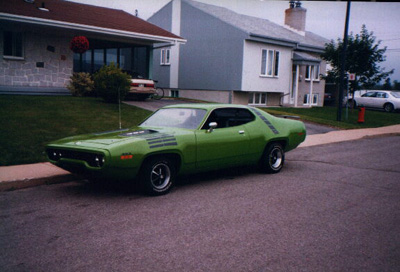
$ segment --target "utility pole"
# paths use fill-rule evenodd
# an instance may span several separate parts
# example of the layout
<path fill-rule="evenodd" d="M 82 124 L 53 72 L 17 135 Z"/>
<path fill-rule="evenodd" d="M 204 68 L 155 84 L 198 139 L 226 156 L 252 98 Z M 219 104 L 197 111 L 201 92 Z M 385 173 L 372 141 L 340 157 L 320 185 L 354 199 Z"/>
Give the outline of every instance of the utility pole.
<path fill-rule="evenodd" d="M 343 45 L 341 59 L 340 80 L 339 95 L 339 99 L 337 113 L 337 121 L 342 121 L 342 106 L 343 102 L 344 80 L 345 71 L 346 57 L 347 52 L 348 34 L 349 19 L 350 13 L 350 9 L 351 1 L 347 1 L 346 17 L 345 28 L 344 32 Z"/>

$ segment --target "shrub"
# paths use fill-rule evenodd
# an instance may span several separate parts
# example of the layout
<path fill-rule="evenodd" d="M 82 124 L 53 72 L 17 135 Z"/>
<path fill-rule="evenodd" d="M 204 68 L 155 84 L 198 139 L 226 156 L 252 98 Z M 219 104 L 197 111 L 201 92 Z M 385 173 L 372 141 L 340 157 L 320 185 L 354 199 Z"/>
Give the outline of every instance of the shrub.
<path fill-rule="evenodd" d="M 94 75 L 95 88 L 98 95 L 103 98 L 106 102 L 113 103 L 117 103 L 119 99 L 123 100 L 126 95 L 130 90 L 131 78 L 128 74 L 125 73 L 118 67 L 112 62 L 109 66 L 104 66 L 97 72 Z"/>
<path fill-rule="evenodd" d="M 73 96 L 88 96 L 93 94 L 94 86 L 94 82 L 91 78 L 91 75 L 88 73 L 81 72 L 79 73 L 72 73 L 74 74 L 70 77 L 71 81 L 67 87 L 70 91 Z"/>

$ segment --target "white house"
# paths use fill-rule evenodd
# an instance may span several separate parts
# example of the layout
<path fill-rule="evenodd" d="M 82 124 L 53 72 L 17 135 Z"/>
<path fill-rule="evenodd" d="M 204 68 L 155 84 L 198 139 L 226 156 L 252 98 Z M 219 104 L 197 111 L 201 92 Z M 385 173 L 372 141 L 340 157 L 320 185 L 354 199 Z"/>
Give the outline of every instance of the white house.
<path fill-rule="evenodd" d="M 171 46 L 165 45 L 154 51 L 153 70 L 153 78 L 158 79 L 159 85 L 170 90 L 171 96 L 177 96 L 226 103 L 235 103 L 262 106 L 274 106 L 285 105 L 298 107 L 305 106 L 323 106 L 325 82 L 319 76 L 325 73 L 326 65 L 320 56 L 324 49 L 324 45 L 328 40 L 305 30 L 306 9 L 302 8 L 300 2 L 290 1 L 289 7 L 285 12 L 285 25 L 279 25 L 265 19 L 239 14 L 225 8 L 189 0 L 173 0 L 152 16 L 148 21 L 186 39 L 187 44 Z"/>

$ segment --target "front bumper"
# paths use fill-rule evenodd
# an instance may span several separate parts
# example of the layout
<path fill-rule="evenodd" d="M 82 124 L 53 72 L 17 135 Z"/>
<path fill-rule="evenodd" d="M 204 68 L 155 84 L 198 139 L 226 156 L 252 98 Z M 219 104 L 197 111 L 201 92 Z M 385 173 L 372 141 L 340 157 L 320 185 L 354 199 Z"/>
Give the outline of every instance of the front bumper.
<path fill-rule="evenodd" d="M 68 149 L 57 147 L 48 147 L 46 150 L 47 155 L 50 162 L 59 167 L 72 173 L 88 178 L 94 178 L 118 180 L 129 180 L 133 179 L 137 176 L 139 169 L 133 166 L 127 167 L 122 167 L 122 165 L 114 165 L 111 157 L 108 151 L 104 150 L 82 150 Z"/>

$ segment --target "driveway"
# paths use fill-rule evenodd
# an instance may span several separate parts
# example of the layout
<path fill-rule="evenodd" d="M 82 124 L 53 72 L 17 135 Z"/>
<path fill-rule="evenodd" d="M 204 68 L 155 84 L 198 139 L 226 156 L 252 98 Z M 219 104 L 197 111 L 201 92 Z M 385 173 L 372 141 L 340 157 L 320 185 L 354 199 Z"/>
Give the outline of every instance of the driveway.
<path fill-rule="evenodd" d="M 192 103 L 197 103 L 190 100 L 170 99 L 168 99 L 154 100 L 149 99 L 145 101 L 124 101 L 124 103 L 152 111 L 155 111 L 160 108 L 169 105 L 177 104 Z M 331 131 L 338 130 L 331 127 L 305 122 L 303 121 L 305 124 L 307 130 L 307 134 L 309 135 L 318 134 L 323 134 Z"/>

